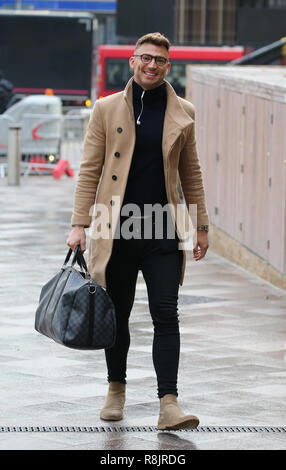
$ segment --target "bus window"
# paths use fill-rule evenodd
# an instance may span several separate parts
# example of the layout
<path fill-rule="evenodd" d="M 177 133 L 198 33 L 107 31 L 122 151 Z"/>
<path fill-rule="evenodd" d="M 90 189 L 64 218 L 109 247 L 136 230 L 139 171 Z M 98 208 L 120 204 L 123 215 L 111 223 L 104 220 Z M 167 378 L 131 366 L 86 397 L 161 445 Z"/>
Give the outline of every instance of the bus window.
<path fill-rule="evenodd" d="M 129 61 L 125 59 L 109 58 L 106 61 L 106 90 L 115 91 L 124 89 L 128 81 L 133 74 L 133 73 L 129 66 Z M 172 62 L 170 73 L 165 77 L 171 84 L 179 96 L 184 97 L 185 95 L 186 79 L 185 75 L 186 71 L 186 63 L 180 63 Z"/>
<path fill-rule="evenodd" d="M 224 61 L 217 61 L 211 60 L 207 61 L 199 60 L 194 60 L 185 62 L 181 61 L 171 60 L 171 68 L 169 73 L 166 78 L 170 83 L 173 87 L 178 96 L 185 98 L 186 82 L 186 65 L 192 64 L 197 65 L 202 64 L 206 64 L 221 65 L 227 63 Z"/>
<path fill-rule="evenodd" d="M 110 92 L 115 91 L 120 91 L 124 89 L 128 81 L 133 74 L 133 72 L 130 68 L 128 59 L 120 58 L 106 58 L 106 81 L 105 90 Z M 178 96 L 185 98 L 186 80 L 186 65 L 191 63 L 196 64 L 202 64 L 206 63 L 210 64 L 224 64 L 224 61 L 209 61 L 207 62 L 198 60 L 190 61 L 173 60 L 171 62 L 171 66 L 170 71 L 166 78 L 173 87 Z"/>
<path fill-rule="evenodd" d="M 184 63 L 175 63 L 171 61 L 171 68 L 169 73 L 166 77 L 166 78 L 173 87 L 178 96 L 183 97 L 185 97 L 186 79 L 186 64 Z"/>
<path fill-rule="evenodd" d="M 125 88 L 127 82 L 131 76 L 131 73 L 129 69 L 129 61 L 125 59 L 106 59 L 106 90 L 121 90 Z"/>

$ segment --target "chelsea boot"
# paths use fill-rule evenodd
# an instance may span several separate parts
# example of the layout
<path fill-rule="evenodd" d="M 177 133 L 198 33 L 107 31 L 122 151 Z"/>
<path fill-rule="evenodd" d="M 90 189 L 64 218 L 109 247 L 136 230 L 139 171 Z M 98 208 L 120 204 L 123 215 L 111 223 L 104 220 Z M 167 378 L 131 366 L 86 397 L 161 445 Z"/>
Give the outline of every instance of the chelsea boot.
<path fill-rule="evenodd" d="M 118 382 L 109 382 L 109 388 L 108 392 L 104 406 L 101 411 L 100 416 L 101 419 L 109 421 L 115 421 L 123 419 L 123 409 L 125 402 L 126 384 Z"/>
<path fill-rule="evenodd" d="M 191 415 L 185 415 L 179 406 L 177 401 L 177 397 L 172 394 L 165 394 L 160 400 L 160 412 L 157 429 L 162 430 L 170 430 L 189 429 L 193 429 L 197 427 L 199 423 L 199 419 L 195 416 Z"/>

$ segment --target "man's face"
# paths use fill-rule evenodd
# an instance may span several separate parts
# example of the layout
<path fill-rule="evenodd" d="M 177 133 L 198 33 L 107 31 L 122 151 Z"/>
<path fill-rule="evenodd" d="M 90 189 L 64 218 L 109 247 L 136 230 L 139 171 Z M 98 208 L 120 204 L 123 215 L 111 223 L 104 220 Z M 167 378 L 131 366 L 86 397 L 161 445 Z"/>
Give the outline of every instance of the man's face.
<path fill-rule="evenodd" d="M 140 57 L 131 57 L 129 60 L 130 67 L 134 70 L 134 78 L 137 83 L 145 90 L 152 89 L 157 87 L 164 81 L 165 75 L 169 72 L 170 68 L 170 64 L 168 63 L 162 66 L 157 65 L 154 58 L 149 64 L 145 64 L 142 62 Z M 159 56 L 168 59 L 168 53 L 167 49 L 163 46 L 159 46 L 149 43 L 145 43 L 136 49 L 135 55 L 148 54 L 154 56 Z"/>

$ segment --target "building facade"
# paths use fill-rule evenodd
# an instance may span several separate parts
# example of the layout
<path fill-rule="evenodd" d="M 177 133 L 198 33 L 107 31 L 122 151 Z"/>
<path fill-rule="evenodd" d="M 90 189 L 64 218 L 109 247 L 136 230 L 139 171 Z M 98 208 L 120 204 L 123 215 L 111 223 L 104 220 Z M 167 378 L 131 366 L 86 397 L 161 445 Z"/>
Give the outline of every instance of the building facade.
<path fill-rule="evenodd" d="M 178 44 L 192 45 L 190 44 L 211 45 L 243 45 L 257 48 L 275 41 L 286 35 L 285 24 L 286 26 L 286 0 L 174 0 L 174 15 L 175 27 L 174 42 Z"/>

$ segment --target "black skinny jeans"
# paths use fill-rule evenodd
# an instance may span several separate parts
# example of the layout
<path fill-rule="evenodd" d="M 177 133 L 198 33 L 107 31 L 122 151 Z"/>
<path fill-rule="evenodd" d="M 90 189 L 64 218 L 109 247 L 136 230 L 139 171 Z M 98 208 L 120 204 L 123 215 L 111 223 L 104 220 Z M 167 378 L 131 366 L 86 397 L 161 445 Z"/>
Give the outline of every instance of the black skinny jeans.
<path fill-rule="evenodd" d="M 175 239 L 167 239 L 165 235 L 163 239 L 133 239 L 127 240 L 122 237 L 114 240 L 112 254 L 107 266 L 106 273 L 107 291 L 111 298 L 115 307 L 117 323 L 117 334 L 115 343 L 113 347 L 105 351 L 108 374 L 108 381 L 119 381 L 126 384 L 126 377 L 127 357 L 130 344 L 129 317 L 133 306 L 135 294 L 138 271 L 141 270 L 147 287 L 149 306 L 154 328 L 154 332 L 152 354 L 153 362 L 157 378 L 158 394 L 159 399 L 166 394 L 178 395 L 177 388 L 177 379 L 180 349 L 180 340 L 178 310 L 178 294 L 182 263 L 182 252 L 178 247 L 179 240 L 176 233 Z"/>

